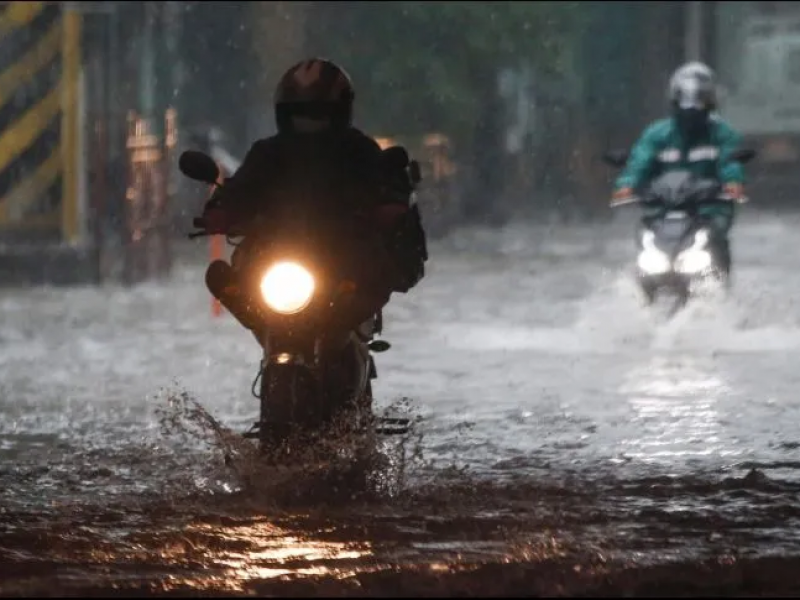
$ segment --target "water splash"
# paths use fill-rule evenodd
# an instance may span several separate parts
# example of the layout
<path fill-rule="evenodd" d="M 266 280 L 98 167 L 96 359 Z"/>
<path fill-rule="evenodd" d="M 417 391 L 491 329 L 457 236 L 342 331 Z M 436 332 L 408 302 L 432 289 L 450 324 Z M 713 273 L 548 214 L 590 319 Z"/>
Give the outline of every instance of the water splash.
<path fill-rule="evenodd" d="M 401 414 L 411 421 L 408 433 L 384 439 L 370 430 L 364 433 L 356 433 L 349 430 L 349 423 L 333 423 L 327 435 L 316 438 L 313 443 L 292 446 L 292 461 L 281 460 L 268 451 L 262 453 L 256 442 L 246 439 L 239 433 L 224 425 L 185 390 L 167 390 L 162 397 L 164 404 L 156 408 L 162 435 L 172 439 L 177 449 L 204 449 L 216 458 L 209 465 L 224 464 L 227 468 L 228 481 L 217 472 L 217 488 L 244 496 L 275 508 L 283 506 L 317 505 L 369 500 L 378 501 L 398 498 L 416 486 L 451 476 L 459 468 L 451 467 L 432 477 L 433 461 L 426 458 L 423 451 L 422 417 L 416 413 L 409 398 L 399 399 L 377 413 L 376 418 Z"/>

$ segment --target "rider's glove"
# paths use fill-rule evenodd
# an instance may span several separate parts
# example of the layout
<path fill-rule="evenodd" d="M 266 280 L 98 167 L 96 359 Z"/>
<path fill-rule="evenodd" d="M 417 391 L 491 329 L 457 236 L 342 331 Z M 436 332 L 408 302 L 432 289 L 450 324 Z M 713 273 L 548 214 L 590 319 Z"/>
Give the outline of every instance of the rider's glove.
<path fill-rule="evenodd" d="M 624 187 L 617 190 L 613 193 L 610 205 L 612 207 L 622 204 L 629 200 L 634 194 L 633 190 L 628 187 Z"/>
<path fill-rule="evenodd" d="M 743 185 L 740 183 L 733 182 L 725 184 L 724 189 L 724 193 L 732 198 L 735 202 L 743 203 L 747 201 L 747 199 L 744 193 Z"/>

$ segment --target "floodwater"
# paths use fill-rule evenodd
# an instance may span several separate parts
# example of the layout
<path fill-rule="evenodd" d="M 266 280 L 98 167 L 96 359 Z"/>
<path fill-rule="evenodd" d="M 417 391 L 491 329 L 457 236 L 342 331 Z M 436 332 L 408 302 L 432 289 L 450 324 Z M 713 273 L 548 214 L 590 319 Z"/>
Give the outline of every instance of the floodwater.
<path fill-rule="evenodd" d="M 366 467 L 346 462 L 303 468 L 267 468 L 253 459 L 248 445 L 233 434 L 251 426 L 257 406 L 249 391 L 260 357 L 254 340 L 227 316 L 213 319 L 202 276 L 203 242 L 196 244 L 197 262 L 179 267 L 171 281 L 135 287 L 0 290 L 0 595 L 352 595 L 356 596 L 449 595 L 797 595 L 800 591 L 800 368 L 800 274 L 795 242 L 800 219 L 750 213 L 735 230 L 736 281 L 730 298 L 701 297 L 671 320 L 644 308 L 630 277 L 633 221 L 586 229 L 515 225 L 502 231 L 463 231 L 432 246 L 427 278 L 410 294 L 396 297 L 386 314 L 385 336 L 394 347 L 378 357 L 377 404 L 416 419 L 410 436 L 383 441 L 384 467 L 372 470 L 368 490 L 350 485 Z"/>

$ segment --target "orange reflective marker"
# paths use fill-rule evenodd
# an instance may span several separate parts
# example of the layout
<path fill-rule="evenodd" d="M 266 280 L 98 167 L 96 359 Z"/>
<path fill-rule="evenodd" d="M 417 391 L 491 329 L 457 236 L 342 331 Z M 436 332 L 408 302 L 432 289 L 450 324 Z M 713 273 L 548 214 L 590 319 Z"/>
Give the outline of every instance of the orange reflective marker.
<path fill-rule="evenodd" d="M 209 240 L 210 262 L 223 258 L 224 252 L 224 236 L 220 235 L 211 235 Z M 223 308 L 219 300 L 212 295 L 211 312 L 213 317 L 217 317 L 221 316 L 223 312 Z M 222 167 L 218 165 L 220 172 L 219 183 L 222 183 L 223 178 Z M 213 193 L 214 187 L 212 185 L 211 189 L 212 195 Z"/>
<path fill-rule="evenodd" d="M 210 238 L 210 262 L 223 258 L 224 242 L 224 236 L 220 235 L 212 235 Z M 216 297 L 212 296 L 211 312 L 213 317 L 218 317 L 222 315 L 222 305 Z"/>

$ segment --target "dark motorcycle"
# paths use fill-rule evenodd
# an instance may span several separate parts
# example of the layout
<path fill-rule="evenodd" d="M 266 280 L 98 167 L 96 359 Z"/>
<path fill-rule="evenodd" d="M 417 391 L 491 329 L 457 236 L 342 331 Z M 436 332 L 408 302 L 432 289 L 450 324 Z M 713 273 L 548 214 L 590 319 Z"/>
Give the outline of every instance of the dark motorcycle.
<path fill-rule="evenodd" d="M 660 291 L 671 291 L 676 298 L 676 308 L 683 306 L 688 300 L 694 283 L 712 277 L 727 287 L 731 269 L 729 242 L 726 235 L 719 232 L 707 215 L 709 210 L 721 208 L 731 213 L 735 211 L 734 200 L 724 194 L 719 181 L 699 178 L 684 169 L 666 173 L 655 179 L 643 194 L 618 204 L 639 203 L 646 210 L 637 239 L 637 280 L 649 303 L 653 303 Z M 618 168 L 624 167 L 629 154 L 625 151 L 607 152 L 603 157 L 606 163 Z M 746 164 L 756 155 L 754 150 L 742 149 L 734 152 L 733 160 Z"/>
<path fill-rule="evenodd" d="M 408 428 L 408 419 L 376 419 L 372 412 L 372 379 L 377 375 L 371 351 L 380 352 L 389 349 L 388 342 L 372 339 L 380 330 L 380 314 L 354 331 L 337 327 L 336 315 L 345 310 L 354 290 L 353 263 L 362 263 L 371 241 L 358 235 L 358 228 L 347 222 L 336 224 L 315 218 L 312 213 L 299 209 L 270 222 L 259 221 L 246 232 L 236 232 L 245 240 L 235 249 L 231 262 L 236 275 L 236 294 L 247 308 L 244 318 L 263 348 L 263 358 L 252 391 L 260 403 L 259 419 L 244 437 L 257 439 L 262 449 L 282 449 L 290 453 L 290 441 L 308 442 L 315 435 L 332 434 L 330 426 L 343 427 L 347 431 L 365 431 L 369 428 L 379 434 L 403 434 Z M 194 180 L 217 186 L 219 174 L 215 161 L 202 152 L 186 151 L 179 162 L 181 173 Z M 204 229 L 203 219 L 194 219 L 194 226 Z M 189 235 L 193 238 L 209 234 L 201 231 Z"/>

